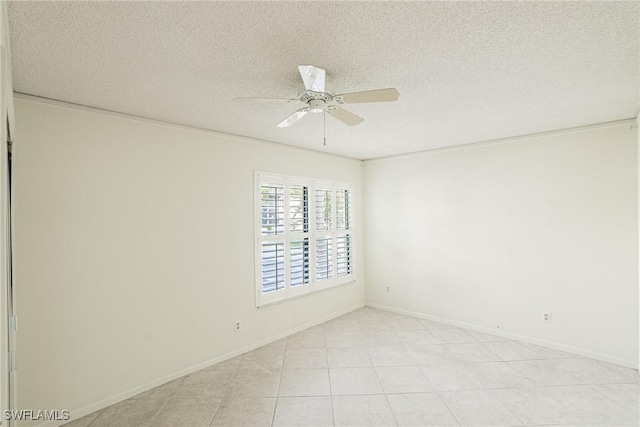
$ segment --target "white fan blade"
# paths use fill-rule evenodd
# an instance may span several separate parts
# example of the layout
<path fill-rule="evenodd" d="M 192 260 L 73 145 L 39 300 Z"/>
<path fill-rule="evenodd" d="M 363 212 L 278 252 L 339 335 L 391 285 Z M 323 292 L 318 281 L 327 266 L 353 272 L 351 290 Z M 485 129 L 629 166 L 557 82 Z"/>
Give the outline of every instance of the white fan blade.
<path fill-rule="evenodd" d="M 310 109 L 307 107 L 305 107 L 293 113 L 280 123 L 276 126 L 281 128 L 283 127 L 287 127 L 292 125 L 309 112 Z"/>
<path fill-rule="evenodd" d="M 306 89 L 311 91 L 320 92 L 325 92 L 325 69 L 315 67 L 311 65 L 305 66 L 301 64 L 298 68 L 300 73 Z"/>
<path fill-rule="evenodd" d="M 327 110 L 327 113 L 331 115 L 345 124 L 349 126 L 354 126 L 360 124 L 364 119 L 357 115 L 345 110 L 338 107 L 334 107 Z"/>
<path fill-rule="evenodd" d="M 264 98 L 244 97 L 237 97 L 239 98 L 234 98 L 233 101 L 240 102 L 267 102 L 286 103 L 291 102 L 298 101 L 298 99 L 280 98 Z"/>
<path fill-rule="evenodd" d="M 394 88 L 388 88 L 386 89 L 382 89 L 341 94 L 334 96 L 334 101 L 342 104 L 345 103 L 349 104 L 354 103 L 381 102 L 385 102 L 396 101 L 399 97 L 399 92 Z"/>

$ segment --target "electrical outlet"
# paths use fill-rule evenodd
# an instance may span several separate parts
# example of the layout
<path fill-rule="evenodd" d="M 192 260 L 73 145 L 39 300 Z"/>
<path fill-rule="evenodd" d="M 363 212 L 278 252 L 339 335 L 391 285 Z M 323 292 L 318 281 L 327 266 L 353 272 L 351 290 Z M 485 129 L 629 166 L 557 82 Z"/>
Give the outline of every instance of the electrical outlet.
<path fill-rule="evenodd" d="M 541 316 L 541 319 L 543 323 L 551 323 L 551 313 L 543 312 Z"/>
<path fill-rule="evenodd" d="M 234 321 L 234 331 L 236 332 L 240 331 L 241 327 L 241 323 L 240 321 L 236 321 L 235 323 Z"/>
<path fill-rule="evenodd" d="M 390 290 L 390 286 L 387 286 L 386 288 L 386 292 L 388 292 L 389 294 Z"/>

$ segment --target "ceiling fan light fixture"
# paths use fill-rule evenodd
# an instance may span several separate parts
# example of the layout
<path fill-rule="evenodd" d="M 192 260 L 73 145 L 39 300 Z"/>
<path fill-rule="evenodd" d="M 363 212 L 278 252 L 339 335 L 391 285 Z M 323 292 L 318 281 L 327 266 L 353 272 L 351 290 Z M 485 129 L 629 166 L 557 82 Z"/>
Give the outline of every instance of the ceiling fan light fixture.
<path fill-rule="evenodd" d="M 323 100 L 311 100 L 313 101 L 309 101 L 309 104 L 310 112 L 315 113 L 320 113 L 326 110 L 326 102 Z"/>

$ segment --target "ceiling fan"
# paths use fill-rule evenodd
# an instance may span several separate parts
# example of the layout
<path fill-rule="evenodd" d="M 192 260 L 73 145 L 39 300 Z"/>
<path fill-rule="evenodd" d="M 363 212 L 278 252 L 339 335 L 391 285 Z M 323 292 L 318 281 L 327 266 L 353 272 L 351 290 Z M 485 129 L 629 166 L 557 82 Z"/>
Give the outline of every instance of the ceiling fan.
<path fill-rule="evenodd" d="M 282 121 L 276 126 L 281 128 L 291 126 L 308 113 L 327 113 L 347 125 L 352 127 L 359 124 L 365 119 L 342 108 L 338 105 L 373 102 L 385 102 L 396 101 L 399 97 L 398 91 L 394 88 L 390 88 L 332 95 L 325 87 L 325 70 L 311 65 L 300 65 L 298 68 L 304 84 L 305 90 L 295 98 L 259 98 L 245 97 L 233 98 L 238 102 L 279 102 L 283 103 L 296 102 L 301 102 L 307 105 L 296 111 Z"/>

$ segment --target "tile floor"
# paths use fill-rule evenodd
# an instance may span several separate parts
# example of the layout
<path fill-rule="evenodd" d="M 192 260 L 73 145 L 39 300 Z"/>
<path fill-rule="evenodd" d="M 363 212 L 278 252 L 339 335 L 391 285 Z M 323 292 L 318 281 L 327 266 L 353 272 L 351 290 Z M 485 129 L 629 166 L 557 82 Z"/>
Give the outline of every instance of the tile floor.
<path fill-rule="evenodd" d="M 212 426 L 520 426 L 581 425 L 639 426 L 639 371 L 538 346 L 370 308 L 362 308 L 336 319 L 163 385 L 68 424 L 73 427 Z"/>

